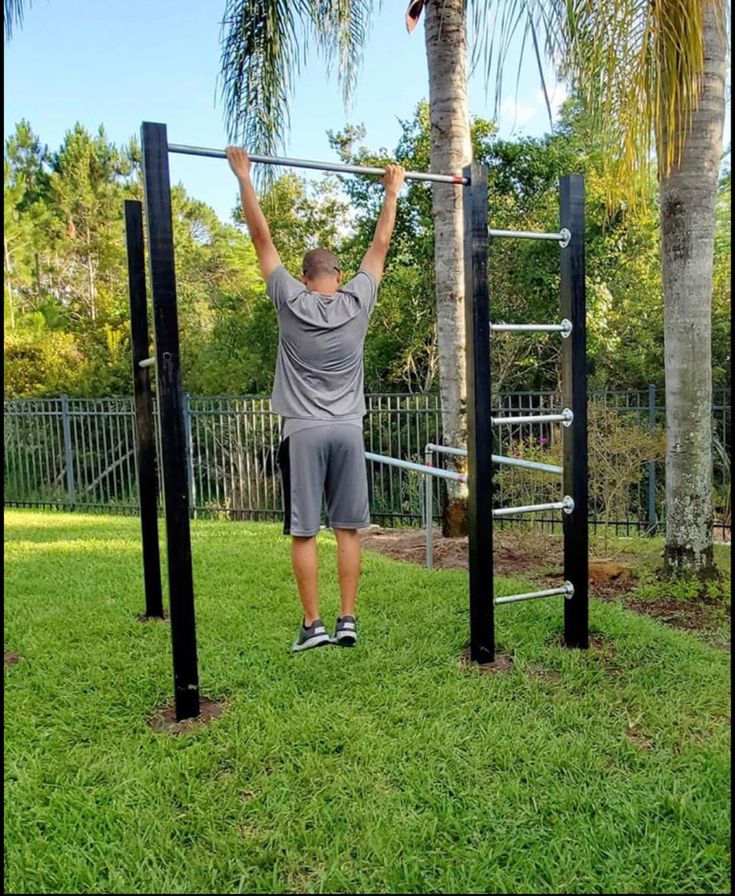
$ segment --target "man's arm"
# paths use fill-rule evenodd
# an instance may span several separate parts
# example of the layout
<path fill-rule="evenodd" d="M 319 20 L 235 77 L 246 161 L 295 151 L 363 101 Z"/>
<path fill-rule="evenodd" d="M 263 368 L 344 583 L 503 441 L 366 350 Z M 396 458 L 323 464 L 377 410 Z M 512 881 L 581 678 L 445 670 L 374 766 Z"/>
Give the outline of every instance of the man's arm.
<path fill-rule="evenodd" d="M 383 204 L 377 223 L 373 240 L 362 261 L 361 268 L 372 274 L 379 283 L 382 276 L 389 246 L 395 223 L 398 193 L 405 178 L 405 171 L 400 165 L 388 165 L 383 179 L 385 194 Z"/>
<path fill-rule="evenodd" d="M 244 149 L 230 146 L 225 150 L 231 169 L 239 181 L 242 206 L 249 233 L 258 258 L 262 275 L 267 285 L 271 273 L 282 263 L 273 243 L 267 222 L 260 207 L 250 176 L 251 162 Z"/>

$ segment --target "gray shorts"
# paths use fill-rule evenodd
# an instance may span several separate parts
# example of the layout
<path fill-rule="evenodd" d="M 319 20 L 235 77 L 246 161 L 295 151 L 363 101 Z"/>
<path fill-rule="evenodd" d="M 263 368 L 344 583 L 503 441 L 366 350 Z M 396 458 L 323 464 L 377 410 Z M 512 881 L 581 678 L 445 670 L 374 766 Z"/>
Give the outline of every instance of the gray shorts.
<path fill-rule="evenodd" d="M 346 529 L 358 529 L 370 525 L 367 475 L 362 427 L 351 424 L 338 423 L 299 430 L 283 440 L 279 448 L 278 461 L 283 483 L 284 505 L 284 533 L 303 537 L 314 536 L 320 530 L 322 500 L 324 494 L 329 525 L 333 528 Z"/>

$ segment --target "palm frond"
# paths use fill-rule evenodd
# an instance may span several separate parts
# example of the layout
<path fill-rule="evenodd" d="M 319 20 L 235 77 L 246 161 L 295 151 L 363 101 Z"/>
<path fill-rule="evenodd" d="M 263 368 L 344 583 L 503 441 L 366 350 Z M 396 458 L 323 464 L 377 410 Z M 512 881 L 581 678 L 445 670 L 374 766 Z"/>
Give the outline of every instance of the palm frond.
<path fill-rule="evenodd" d="M 487 78 L 494 58 L 496 110 L 502 89 L 502 73 L 510 47 L 508 22 L 524 23 L 533 36 L 544 34 L 546 56 L 581 99 L 602 137 L 606 157 L 615 180 L 643 186 L 649 174 L 654 148 L 659 149 L 658 164 L 664 174 L 678 161 L 698 102 L 704 65 L 703 36 L 706 9 L 714 8 L 722 28 L 726 26 L 725 0 L 484 0 L 476 0 L 473 9 L 473 26 L 477 36 L 474 51 L 485 59 Z"/>
<path fill-rule="evenodd" d="M 308 7 L 306 0 L 227 0 L 222 26 L 221 87 L 229 139 L 240 142 L 253 152 L 272 154 L 283 140 L 288 123 L 288 95 L 294 78 L 303 64 L 303 42 L 300 50 L 299 40 L 304 34 L 305 17 Z"/>
<path fill-rule="evenodd" d="M 225 108 L 225 118 L 230 139 L 243 143 L 253 152 L 272 154 L 283 146 L 289 123 L 288 109 L 296 79 L 307 59 L 310 46 L 325 61 L 328 72 L 336 62 L 338 77 L 346 100 L 353 89 L 373 7 L 373 0 L 227 0 L 221 33 L 221 92 Z"/>
<path fill-rule="evenodd" d="M 14 30 L 22 25 L 26 4 L 25 0 L 4 0 L 4 16 L 5 36 L 7 41 L 12 38 Z M 28 6 L 31 6 L 31 0 L 28 0 Z"/>

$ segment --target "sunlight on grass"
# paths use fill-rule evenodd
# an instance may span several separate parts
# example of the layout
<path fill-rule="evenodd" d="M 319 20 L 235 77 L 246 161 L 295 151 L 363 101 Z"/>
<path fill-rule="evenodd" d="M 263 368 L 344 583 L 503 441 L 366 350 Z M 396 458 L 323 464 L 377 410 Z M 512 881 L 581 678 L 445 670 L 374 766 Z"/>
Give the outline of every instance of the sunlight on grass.
<path fill-rule="evenodd" d="M 361 645 L 352 651 L 329 648 L 295 656 L 288 651 L 299 617 L 287 547 L 278 525 L 193 521 L 192 528 L 201 692 L 228 705 L 221 719 L 180 737 L 153 733 L 146 720 L 172 693 L 170 625 L 135 621 L 144 606 L 138 519 L 13 512 L 5 515 L 5 650 L 20 652 L 21 660 L 5 670 L 6 892 L 211 893 L 338 892 L 677 893 L 729 891 L 729 657 L 694 637 L 613 605 L 592 601 L 591 620 L 597 646 L 588 652 L 561 648 L 562 604 L 554 600 L 511 606 L 498 613 L 498 643 L 513 659 L 508 672 L 490 674 L 460 661 L 467 642 L 467 576 L 463 572 L 426 570 L 366 552 L 360 600 Z M 331 624 L 338 605 L 334 538 L 325 532 L 319 542 L 324 619 Z M 499 581 L 499 594 L 525 588 L 526 581 Z"/>

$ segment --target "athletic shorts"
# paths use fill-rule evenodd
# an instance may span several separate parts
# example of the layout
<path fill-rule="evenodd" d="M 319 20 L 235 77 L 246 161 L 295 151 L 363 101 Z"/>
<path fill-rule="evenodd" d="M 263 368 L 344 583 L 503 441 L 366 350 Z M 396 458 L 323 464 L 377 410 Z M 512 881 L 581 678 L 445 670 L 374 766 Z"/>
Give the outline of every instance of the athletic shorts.
<path fill-rule="evenodd" d="M 370 525 L 367 475 L 364 442 L 362 428 L 353 424 L 339 423 L 298 430 L 281 442 L 278 454 L 278 462 L 282 477 L 285 515 L 283 533 L 298 536 L 313 536 L 320 530 L 323 495 L 325 499 L 328 522 L 332 528 L 351 529 L 363 528 Z"/>

